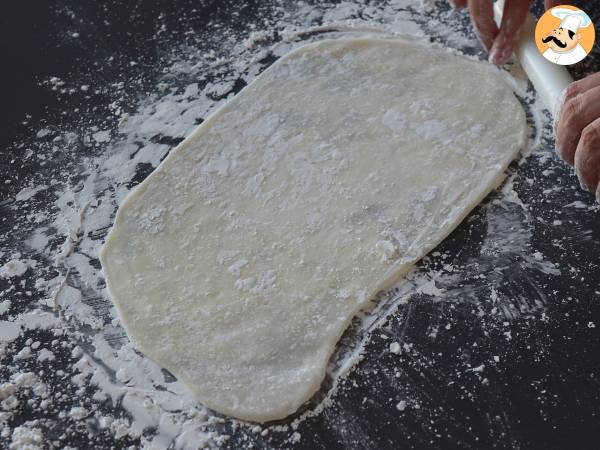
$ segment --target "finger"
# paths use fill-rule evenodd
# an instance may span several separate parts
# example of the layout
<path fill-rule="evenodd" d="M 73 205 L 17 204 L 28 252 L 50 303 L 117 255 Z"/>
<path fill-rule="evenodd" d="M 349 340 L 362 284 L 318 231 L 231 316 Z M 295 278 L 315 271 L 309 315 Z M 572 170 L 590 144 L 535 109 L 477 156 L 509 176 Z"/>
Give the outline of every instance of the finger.
<path fill-rule="evenodd" d="M 600 117 L 587 126 L 582 133 L 575 156 L 575 169 L 580 182 L 583 189 L 593 192 L 597 192 L 598 182 L 600 178 Z"/>
<path fill-rule="evenodd" d="M 461 9 L 465 8 L 467 4 L 467 0 L 449 0 L 452 7 L 456 9 Z"/>
<path fill-rule="evenodd" d="M 575 81 L 568 85 L 563 91 L 556 101 L 553 113 L 554 117 L 553 128 L 556 134 L 560 117 L 565 104 L 578 95 L 584 93 L 593 88 L 600 85 L 600 72 L 599 72 L 577 81 Z"/>
<path fill-rule="evenodd" d="M 566 2 L 563 0 L 545 0 L 545 9 L 547 10 L 556 6 L 558 6 Z"/>
<path fill-rule="evenodd" d="M 586 92 L 595 87 L 600 86 L 600 72 L 597 72 L 582 79 L 574 82 L 570 84 L 567 88 L 565 92 L 565 102 L 572 98 L 576 97 L 578 95 Z"/>
<path fill-rule="evenodd" d="M 495 38 L 498 33 L 498 29 L 493 17 L 493 3 L 489 0 L 467 0 L 469 11 L 475 32 L 485 49 L 489 51 L 493 44 Z"/>
<path fill-rule="evenodd" d="M 578 144 L 582 138 L 583 131 L 591 122 L 600 117 L 600 85 L 566 101 L 561 109 L 558 123 L 556 127 L 556 149 L 560 156 L 567 162 L 572 165 L 574 161 L 574 157 Z"/>
<path fill-rule="evenodd" d="M 504 7 L 502 19 L 499 32 L 494 41 L 490 53 L 490 61 L 494 64 L 504 64 L 511 56 L 513 51 L 515 40 L 521 27 L 526 19 L 529 8 L 530 0 L 506 0 Z"/>

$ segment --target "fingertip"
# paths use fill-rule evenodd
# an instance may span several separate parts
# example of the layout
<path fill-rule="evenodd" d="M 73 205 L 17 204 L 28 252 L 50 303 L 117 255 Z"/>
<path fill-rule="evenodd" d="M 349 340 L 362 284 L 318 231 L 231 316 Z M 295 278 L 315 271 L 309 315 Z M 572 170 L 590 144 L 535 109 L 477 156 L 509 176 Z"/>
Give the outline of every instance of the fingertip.
<path fill-rule="evenodd" d="M 451 5 L 456 9 L 464 9 L 467 5 L 467 0 L 450 0 Z"/>
<path fill-rule="evenodd" d="M 475 35 L 477 39 L 485 51 L 491 51 L 491 49 L 493 45 L 493 39 L 480 33 L 479 30 L 475 29 Z"/>
<path fill-rule="evenodd" d="M 555 144 L 555 151 L 560 158 L 569 165 L 573 167 L 575 166 L 575 160 L 574 151 L 570 151 L 566 149 L 561 145 Z"/>
<path fill-rule="evenodd" d="M 575 167 L 575 151 L 569 148 L 565 148 L 565 144 L 564 144 L 563 140 L 559 134 L 555 134 L 555 144 L 554 149 L 556 154 L 564 161 L 569 165 Z"/>
<path fill-rule="evenodd" d="M 494 43 L 498 48 L 496 51 L 496 58 L 497 64 L 506 63 L 512 55 L 516 37 L 519 35 L 519 31 L 527 16 L 529 8 L 530 1 L 524 0 L 506 0 L 504 5 L 502 18 L 498 34 Z"/>
<path fill-rule="evenodd" d="M 499 64 L 498 52 L 496 48 L 492 47 L 492 48 L 489 53 L 488 58 L 488 62 L 495 65 L 499 65 L 500 63 Z"/>
<path fill-rule="evenodd" d="M 579 178 L 579 181 L 581 189 L 587 192 L 591 192 L 592 193 L 597 192 L 597 188 L 588 184 L 581 178 Z"/>
<path fill-rule="evenodd" d="M 493 44 L 488 59 L 490 63 L 497 65 L 501 65 L 507 62 L 511 58 L 512 54 L 512 46 L 507 42 L 502 40 L 496 39 Z"/>
<path fill-rule="evenodd" d="M 554 136 L 556 137 L 557 128 L 562 110 L 566 101 L 569 96 L 570 87 L 574 84 L 572 82 L 567 88 L 563 89 L 559 95 L 555 100 L 553 106 L 552 104 L 553 128 L 552 126 Z"/>
<path fill-rule="evenodd" d="M 501 50 L 493 49 L 490 52 L 488 60 L 491 63 L 498 66 L 503 65 L 507 60 L 507 59 L 504 55 L 504 54 Z"/>

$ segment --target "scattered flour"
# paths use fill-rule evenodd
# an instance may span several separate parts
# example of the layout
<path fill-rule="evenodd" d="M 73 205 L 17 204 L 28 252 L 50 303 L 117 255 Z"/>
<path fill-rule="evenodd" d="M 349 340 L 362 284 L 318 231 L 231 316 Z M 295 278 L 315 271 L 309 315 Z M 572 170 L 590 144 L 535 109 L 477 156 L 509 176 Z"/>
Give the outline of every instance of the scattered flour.
<path fill-rule="evenodd" d="M 18 426 L 13 430 L 9 447 L 10 450 L 41 450 L 43 447 L 43 434 L 39 428 L 23 426 Z"/>
<path fill-rule="evenodd" d="M 13 259 L 4 264 L 0 269 L 0 278 L 10 278 L 22 276 L 28 270 L 28 265 L 23 261 L 17 259 Z"/>
<path fill-rule="evenodd" d="M 23 188 L 15 197 L 15 200 L 19 202 L 24 201 L 26 201 L 30 199 L 39 192 L 44 190 L 48 188 L 44 184 L 39 186 Z"/>
<path fill-rule="evenodd" d="M 392 353 L 396 354 L 400 354 L 401 352 L 401 347 L 399 343 L 398 342 L 394 342 L 389 345 L 389 351 Z"/>

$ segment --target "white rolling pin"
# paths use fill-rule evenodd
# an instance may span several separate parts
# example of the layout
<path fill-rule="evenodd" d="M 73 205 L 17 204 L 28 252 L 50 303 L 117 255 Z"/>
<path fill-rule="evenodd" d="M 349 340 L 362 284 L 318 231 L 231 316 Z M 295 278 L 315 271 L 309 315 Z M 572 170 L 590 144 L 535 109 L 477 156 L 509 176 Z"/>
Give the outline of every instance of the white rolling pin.
<path fill-rule="evenodd" d="M 554 115 L 562 92 L 573 80 L 573 79 L 565 67 L 551 63 L 540 54 L 535 43 L 535 29 L 536 21 L 532 14 L 529 12 L 527 17 L 515 42 L 515 53 L 519 61 L 548 110 Z M 497 0 L 494 5 L 494 13 L 496 24 L 500 25 L 503 12 L 504 0 Z"/>

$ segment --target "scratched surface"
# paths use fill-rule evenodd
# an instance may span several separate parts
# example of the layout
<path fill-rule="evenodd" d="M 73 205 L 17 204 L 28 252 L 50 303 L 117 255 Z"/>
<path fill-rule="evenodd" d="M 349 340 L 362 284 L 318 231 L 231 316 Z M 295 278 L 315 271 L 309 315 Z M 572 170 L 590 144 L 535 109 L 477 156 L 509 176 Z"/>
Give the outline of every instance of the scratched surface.
<path fill-rule="evenodd" d="M 383 296 L 394 308 L 387 318 L 370 331 L 361 360 L 330 395 L 330 379 L 308 408 L 328 396 L 328 406 L 320 413 L 304 418 L 286 432 L 257 433 L 249 428 L 221 424 L 219 429 L 232 437 L 222 445 L 227 448 L 367 449 L 424 448 L 572 449 L 597 448 L 600 437 L 600 296 L 598 211 L 591 195 L 581 191 L 572 171 L 554 156 L 552 132 L 548 115 L 532 117 L 531 94 L 522 100 L 529 114 L 531 139 L 540 141 L 534 153 L 511 166 L 511 174 L 503 189 L 487 198 L 441 246 L 421 263 L 410 283 Z M 126 6 L 107 1 L 84 5 L 73 2 L 56 2 L 25 20 L 25 6 L 10 13 L 4 31 L 7 35 L 18 26 L 30 32 L 8 52 L 15 60 L 15 70 L 6 75 L 7 97 L 17 103 L 27 89 L 30 93 L 5 118 L 0 176 L 12 182 L 0 184 L 0 243 L 4 256 L 18 251 L 47 263 L 46 278 L 62 273 L 52 260 L 65 238 L 49 230 L 45 254 L 33 254 L 24 242 L 35 228 L 25 217 L 50 208 L 54 200 L 52 187 L 36 195 L 26 206 L 16 203 L 15 196 L 27 183 L 55 179 L 67 169 L 71 175 L 60 183 L 76 186 L 86 169 L 81 165 L 104 150 L 76 139 L 43 161 L 23 158 L 23 147 L 41 126 L 58 127 L 66 123 L 84 128 L 90 121 L 111 128 L 116 124 L 104 119 L 112 99 L 110 88 L 91 96 L 77 92 L 68 97 L 57 97 L 39 80 L 51 75 L 78 77 L 79 84 L 104 85 L 138 79 L 125 98 L 125 104 L 152 90 L 161 69 L 162 56 L 172 48 L 174 41 L 183 40 L 189 45 L 203 46 L 207 23 L 213 19 L 237 28 L 277 14 L 270 2 L 179 2 L 170 4 L 156 0 Z M 11 419 L 10 428 L 36 418 L 51 439 L 67 433 L 61 444 L 89 448 L 139 446 L 141 441 L 128 437 L 120 438 L 92 426 L 75 426 L 72 420 L 58 415 L 71 407 L 69 388 L 65 388 L 65 399 L 49 412 L 24 408 Z M 60 342 L 75 339 L 85 348 L 94 330 L 76 323 L 77 333 L 55 336 L 46 331 L 30 330 L 11 348 L 15 350 L 28 339 L 55 342 L 56 360 L 43 362 L 47 384 L 61 388 L 61 371 L 73 363 L 67 351 L 61 352 Z M 433 41 L 445 43 L 448 36 L 441 36 L 435 22 L 453 20 L 455 33 L 471 34 L 466 15 L 448 15 L 445 4 L 425 13 L 415 7 L 402 7 Z M 0 292 L 13 303 L 5 318 L 36 302 L 35 278 L 30 270 L 23 275 L 19 288 L 7 293 L 8 283 L 0 278 Z M 82 289 L 76 266 L 67 275 L 68 283 L 83 290 L 85 304 L 92 306 L 99 320 L 108 327 L 112 319 L 102 285 Z M 576 79 L 600 69 L 600 52 L 596 52 L 573 70 Z M 93 30 L 78 40 L 64 39 L 59 32 L 63 28 Z M 366 330 L 357 324 L 344 337 L 349 346 L 355 345 Z M 437 294 L 417 293 L 420 281 L 435 279 Z M 141 163 L 129 186 L 136 186 L 153 168 Z M 175 146 L 181 138 L 164 134 L 155 138 L 162 145 Z M 101 242 L 107 233 L 107 227 L 90 231 L 89 239 Z M 3 355 L 0 380 L 9 379 L 9 355 Z M 115 346 L 125 341 L 127 336 L 117 329 L 111 334 Z M 38 370 L 36 361 L 18 362 L 20 370 Z M 467 54 L 483 56 L 477 45 L 460 48 Z M 114 416 L 122 414 L 119 404 L 101 407 Z M 92 70 L 81 69 L 111 56 L 112 60 Z M 189 81 L 183 73 L 171 82 L 185 86 Z M 21 56 L 23 49 L 40 55 L 33 60 Z M 401 344 L 399 354 L 388 351 L 392 341 Z M 276 58 L 268 54 L 260 62 L 265 68 Z M 581 5 L 597 20 L 590 1 Z M 168 24 L 169 33 L 156 33 L 161 24 Z M 76 22 L 64 10 L 76 11 Z M 80 394 L 93 397 L 93 387 Z M 233 86 L 237 92 L 245 85 L 241 81 Z M 127 65 L 133 54 L 138 64 Z M 97 189 L 111 189 L 100 181 Z M 99 266 L 92 254 L 89 264 Z M 293 418 L 277 424 L 291 425 Z M 10 441 L 0 436 L 1 445 Z"/>

